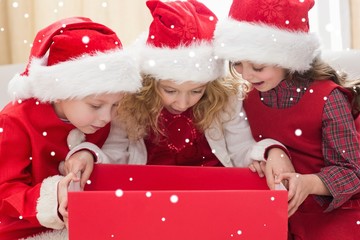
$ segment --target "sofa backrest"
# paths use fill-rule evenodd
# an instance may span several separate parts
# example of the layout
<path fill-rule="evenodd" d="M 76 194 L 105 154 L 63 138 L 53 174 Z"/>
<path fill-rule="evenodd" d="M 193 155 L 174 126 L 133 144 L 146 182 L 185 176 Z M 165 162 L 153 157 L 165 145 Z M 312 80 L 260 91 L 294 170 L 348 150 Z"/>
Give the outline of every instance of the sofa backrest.
<path fill-rule="evenodd" d="M 353 79 L 360 78 L 360 50 L 349 50 L 347 51 L 323 51 L 322 54 L 322 59 L 329 63 L 334 69 L 338 70 L 343 71 L 348 74 L 349 79 Z"/>
<path fill-rule="evenodd" d="M 8 83 L 16 73 L 21 73 L 23 72 L 25 68 L 25 64 L 12 64 L 10 65 L 0 65 L 0 110 L 10 101 L 10 97 L 7 90 L 8 88 Z"/>

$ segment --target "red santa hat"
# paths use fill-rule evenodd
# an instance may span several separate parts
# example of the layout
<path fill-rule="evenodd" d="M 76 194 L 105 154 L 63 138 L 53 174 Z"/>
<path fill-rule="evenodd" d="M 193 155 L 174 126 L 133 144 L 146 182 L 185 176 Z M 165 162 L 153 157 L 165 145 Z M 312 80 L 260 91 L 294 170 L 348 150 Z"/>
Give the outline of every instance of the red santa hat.
<path fill-rule="evenodd" d="M 73 17 L 58 21 L 39 31 L 34 40 L 30 55 L 28 64 L 24 73 L 16 75 L 11 79 L 8 89 L 14 99 L 19 99 L 36 98 L 44 102 L 65 99 L 81 98 L 95 94 L 122 92 L 132 92 L 141 87 L 141 80 L 138 68 L 136 63 L 122 48 L 122 43 L 114 32 L 106 26 L 96 23 L 87 18 L 79 17 Z"/>
<path fill-rule="evenodd" d="M 194 0 L 184 1 L 174 1 L 164 2 L 153 0 L 146 3 L 154 19 L 150 25 L 147 39 L 140 39 L 135 45 L 141 70 L 142 73 L 151 75 L 157 79 L 168 79 L 180 83 L 187 81 L 202 82 L 206 82 L 214 80 L 223 75 L 224 69 L 224 62 L 216 58 L 213 53 L 213 48 L 212 41 L 217 19 L 216 15 L 203 4 Z"/>
<path fill-rule="evenodd" d="M 219 22 L 215 31 L 215 53 L 220 57 L 234 62 L 244 60 L 255 62 L 259 64 L 271 64 L 280 66 L 295 71 L 305 71 L 309 69 L 312 62 L 319 53 L 320 44 L 316 35 L 309 32 L 309 26 L 308 11 L 314 6 L 314 0 L 234 0 L 229 12 L 229 17 Z"/>

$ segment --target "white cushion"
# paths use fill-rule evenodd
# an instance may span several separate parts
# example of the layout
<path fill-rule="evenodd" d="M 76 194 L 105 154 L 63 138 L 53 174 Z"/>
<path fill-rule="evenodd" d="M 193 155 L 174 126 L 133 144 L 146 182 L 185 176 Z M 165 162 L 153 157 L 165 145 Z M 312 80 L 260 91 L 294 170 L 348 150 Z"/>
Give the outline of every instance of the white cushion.
<path fill-rule="evenodd" d="M 16 73 L 22 73 L 25 69 L 25 64 L 11 64 L 9 65 L 0 65 L 0 109 L 1 109 L 10 101 L 10 97 L 7 91 L 8 87 L 8 83 Z"/>

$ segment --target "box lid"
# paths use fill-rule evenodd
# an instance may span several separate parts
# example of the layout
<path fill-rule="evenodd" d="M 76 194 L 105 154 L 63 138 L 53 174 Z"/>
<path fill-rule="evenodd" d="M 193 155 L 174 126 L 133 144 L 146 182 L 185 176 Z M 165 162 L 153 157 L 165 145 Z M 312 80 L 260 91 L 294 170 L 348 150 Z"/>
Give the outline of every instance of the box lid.
<path fill-rule="evenodd" d="M 265 179 L 259 177 L 248 169 L 236 168 L 194 167 L 162 166 L 108 165 L 96 165 L 89 184 L 84 192 L 69 192 L 69 232 L 70 240 L 83 239 L 142 239 L 157 240 L 212 239 L 216 240 L 229 239 L 287 239 L 287 191 L 268 191 Z"/>

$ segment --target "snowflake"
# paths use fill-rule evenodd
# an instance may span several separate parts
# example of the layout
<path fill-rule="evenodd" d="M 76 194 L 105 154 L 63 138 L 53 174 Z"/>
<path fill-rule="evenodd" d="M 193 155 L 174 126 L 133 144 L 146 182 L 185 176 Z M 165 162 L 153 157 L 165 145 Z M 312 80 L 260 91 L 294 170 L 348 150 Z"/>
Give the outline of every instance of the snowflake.
<path fill-rule="evenodd" d="M 276 19 L 282 18 L 282 10 L 284 9 L 285 5 L 284 1 L 280 0 L 263 0 L 259 5 L 259 12 L 265 19 L 269 21 L 274 20 L 278 20 Z"/>

